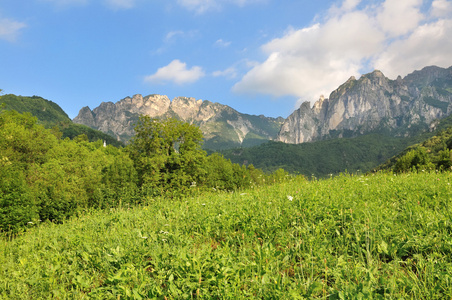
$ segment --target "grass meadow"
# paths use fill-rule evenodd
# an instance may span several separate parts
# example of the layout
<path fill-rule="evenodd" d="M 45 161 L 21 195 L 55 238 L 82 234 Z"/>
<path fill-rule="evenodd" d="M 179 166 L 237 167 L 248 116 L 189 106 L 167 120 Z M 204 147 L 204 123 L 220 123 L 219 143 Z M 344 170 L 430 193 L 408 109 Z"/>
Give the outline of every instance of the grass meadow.
<path fill-rule="evenodd" d="M 304 180 L 299 177 L 285 183 L 230 193 L 213 192 L 181 200 L 147 199 L 147 206 L 125 207 L 104 211 L 87 211 L 61 224 L 45 223 L 37 225 L 30 223 L 27 231 L 13 238 L 4 235 L 0 240 L 0 299 L 452 299 L 452 173 L 421 172 L 397 175 L 382 173 L 370 175 L 344 175 L 322 180 Z"/>

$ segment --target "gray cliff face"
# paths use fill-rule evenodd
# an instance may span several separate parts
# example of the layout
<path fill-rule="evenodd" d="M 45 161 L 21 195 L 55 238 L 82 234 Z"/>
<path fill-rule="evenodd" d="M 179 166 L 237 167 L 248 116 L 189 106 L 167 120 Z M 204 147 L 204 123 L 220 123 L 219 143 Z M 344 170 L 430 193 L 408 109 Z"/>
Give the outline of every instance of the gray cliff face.
<path fill-rule="evenodd" d="M 390 132 L 394 135 L 406 136 L 412 134 L 415 130 L 428 129 L 430 124 L 436 119 L 448 116 L 452 111 L 452 68 L 426 67 L 420 71 L 416 71 L 402 79 L 391 80 L 385 77 L 382 72 L 376 71 L 362 76 L 357 80 L 352 77 L 332 93 L 328 99 L 320 98 L 311 108 L 308 102 L 303 103 L 298 110 L 288 117 L 282 126 L 276 140 L 288 143 L 300 143 L 345 136 L 354 136 L 370 132 Z"/>
<path fill-rule="evenodd" d="M 156 95 L 152 95 L 144 97 L 140 95 L 136 95 L 131 98 L 127 97 L 116 103 L 108 102 L 102 102 L 100 106 L 91 111 L 88 107 L 84 107 L 73 121 L 76 123 L 83 124 L 93 128 L 115 136 L 119 140 L 125 141 L 134 134 L 134 128 L 140 114 L 144 114 L 153 117 L 158 117 L 164 115 L 168 110 L 170 105 L 170 101 L 167 96 Z"/>
<path fill-rule="evenodd" d="M 115 103 L 111 102 L 102 102 L 99 107 L 92 110 L 87 107 L 82 108 L 77 117 L 72 121 L 97 129 L 114 136 L 119 140 L 126 142 L 134 135 L 134 127 L 140 115 L 147 115 L 153 118 L 163 118 L 174 117 L 185 122 L 199 126 L 204 135 L 206 147 L 212 149 L 219 149 L 239 146 L 246 142 L 250 145 L 261 143 L 271 139 L 275 139 L 283 120 L 282 118 L 267 118 L 263 116 L 253 116 L 242 114 L 225 105 L 186 97 L 176 97 L 171 102 L 167 96 L 159 95 L 151 95 L 144 97 L 139 94 L 132 97 L 127 97 Z"/>

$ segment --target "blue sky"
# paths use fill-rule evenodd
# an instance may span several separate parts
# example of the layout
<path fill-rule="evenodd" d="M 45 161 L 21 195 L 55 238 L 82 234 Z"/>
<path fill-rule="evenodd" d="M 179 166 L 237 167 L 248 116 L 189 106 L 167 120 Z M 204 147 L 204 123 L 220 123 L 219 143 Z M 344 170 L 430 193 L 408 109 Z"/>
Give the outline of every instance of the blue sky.
<path fill-rule="evenodd" d="M 136 94 L 162 94 L 170 97 L 185 96 L 226 104 L 243 113 L 285 118 L 304 101 L 315 102 L 322 94 L 326 96 L 351 76 L 358 77 L 377 68 L 392 80 L 428 65 L 452 66 L 452 0 L 351 0 L 335 1 L 311 0 L 0 0 L 0 88 L 5 93 L 27 96 L 37 95 L 56 102 L 73 118 L 83 106 L 95 108 L 102 102 L 118 100 Z"/>

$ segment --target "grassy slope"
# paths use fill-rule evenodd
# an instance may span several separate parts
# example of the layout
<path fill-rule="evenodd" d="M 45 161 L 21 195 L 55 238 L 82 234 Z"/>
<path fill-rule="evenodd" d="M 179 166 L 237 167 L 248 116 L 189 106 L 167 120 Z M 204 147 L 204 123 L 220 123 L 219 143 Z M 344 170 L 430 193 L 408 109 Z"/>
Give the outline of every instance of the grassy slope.
<path fill-rule="evenodd" d="M 299 180 L 271 187 L 257 188 L 241 193 L 212 194 L 174 202 L 158 199 L 144 207 L 89 213 L 60 225 L 46 224 L 33 228 L 12 241 L 0 240 L 0 299 L 39 299 L 43 298 L 78 299 L 96 298 L 107 299 L 140 299 L 144 298 L 173 299 L 195 298 L 208 299 L 293 299 L 311 298 L 349 299 L 353 298 L 432 299 L 450 299 L 452 295 L 452 246 L 450 242 L 452 209 L 451 173 L 438 174 L 434 173 L 408 174 L 397 176 L 379 173 L 371 176 L 344 176 L 312 182 Z"/>

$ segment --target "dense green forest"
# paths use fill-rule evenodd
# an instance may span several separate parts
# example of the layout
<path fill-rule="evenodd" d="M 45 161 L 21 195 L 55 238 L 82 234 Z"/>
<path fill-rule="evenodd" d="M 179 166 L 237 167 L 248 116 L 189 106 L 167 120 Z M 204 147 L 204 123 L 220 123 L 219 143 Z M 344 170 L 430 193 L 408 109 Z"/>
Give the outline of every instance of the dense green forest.
<path fill-rule="evenodd" d="M 47 129 L 37 122 L 37 118 L 28 113 L 21 114 L 13 110 L 0 110 L 0 231 L 17 231 L 25 227 L 27 223 L 47 220 L 59 222 L 73 215 L 90 208 L 108 208 L 142 203 L 158 196 L 165 196 L 169 199 L 185 196 L 209 190 L 234 190 L 286 179 L 287 173 L 281 170 L 269 175 L 251 166 L 247 167 L 232 163 L 218 154 L 207 155 L 201 148 L 202 135 L 198 127 L 172 119 L 164 120 L 156 120 L 143 116 L 136 127 L 137 135 L 127 147 L 119 148 L 104 144 L 102 140 L 90 142 L 85 134 L 79 135 L 73 139 L 63 138 L 58 128 Z"/>

